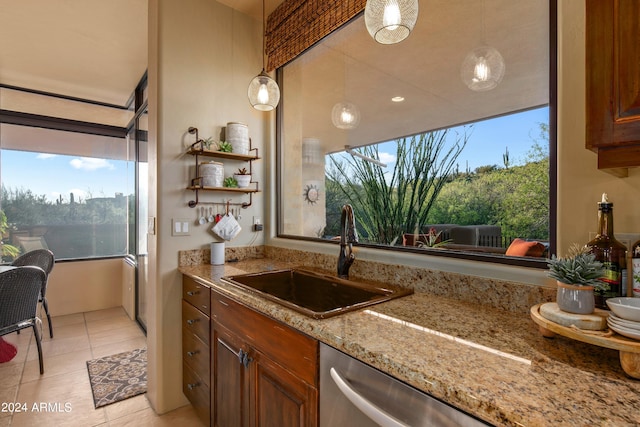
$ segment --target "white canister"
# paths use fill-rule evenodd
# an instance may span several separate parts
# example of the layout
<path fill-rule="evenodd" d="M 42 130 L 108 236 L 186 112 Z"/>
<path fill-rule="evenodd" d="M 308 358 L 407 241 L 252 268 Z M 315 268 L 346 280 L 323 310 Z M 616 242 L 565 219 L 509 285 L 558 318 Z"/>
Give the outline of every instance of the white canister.
<path fill-rule="evenodd" d="M 202 185 L 205 187 L 223 187 L 224 173 L 224 168 L 222 163 L 216 162 L 208 162 L 200 164 L 200 173 L 202 177 Z"/>
<path fill-rule="evenodd" d="M 214 242 L 210 244 L 211 257 L 210 255 L 210 264 L 215 265 L 221 265 L 225 263 L 225 242 Z"/>
<path fill-rule="evenodd" d="M 246 124 L 235 122 L 228 122 L 226 129 L 226 141 L 231 144 L 233 150 L 232 152 L 236 154 L 249 155 L 249 137 L 248 128 Z"/>

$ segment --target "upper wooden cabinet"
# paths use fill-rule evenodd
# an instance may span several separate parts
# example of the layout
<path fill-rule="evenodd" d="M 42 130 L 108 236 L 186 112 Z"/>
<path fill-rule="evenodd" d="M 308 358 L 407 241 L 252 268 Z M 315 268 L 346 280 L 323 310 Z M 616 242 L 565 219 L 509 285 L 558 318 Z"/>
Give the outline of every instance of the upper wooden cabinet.
<path fill-rule="evenodd" d="M 586 0 L 586 147 L 598 154 L 598 169 L 604 169 L 618 176 L 626 176 L 628 167 L 640 166 L 640 0 Z"/>

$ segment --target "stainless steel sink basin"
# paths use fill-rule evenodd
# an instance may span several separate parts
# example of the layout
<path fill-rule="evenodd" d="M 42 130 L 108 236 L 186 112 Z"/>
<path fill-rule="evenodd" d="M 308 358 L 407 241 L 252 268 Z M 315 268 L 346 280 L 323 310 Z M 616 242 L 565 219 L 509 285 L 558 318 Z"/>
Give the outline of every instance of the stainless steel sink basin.
<path fill-rule="evenodd" d="M 413 293 L 412 289 L 407 289 L 396 287 L 383 287 L 379 285 L 364 282 L 348 280 L 300 269 L 281 270 L 222 277 L 226 282 L 246 290 L 257 293 L 265 298 L 283 305 L 311 317 L 318 319 L 329 317 L 403 296 Z"/>

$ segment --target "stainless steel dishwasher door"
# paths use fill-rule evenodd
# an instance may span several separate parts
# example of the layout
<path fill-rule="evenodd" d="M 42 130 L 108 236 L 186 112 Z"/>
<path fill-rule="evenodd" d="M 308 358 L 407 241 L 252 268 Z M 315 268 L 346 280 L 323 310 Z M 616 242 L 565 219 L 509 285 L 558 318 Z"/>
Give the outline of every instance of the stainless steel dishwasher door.
<path fill-rule="evenodd" d="M 381 426 L 385 427 L 456 426 L 487 426 L 483 422 L 422 392 L 327 345 L 320 343 L 320 427 L 370 427 Z"/>

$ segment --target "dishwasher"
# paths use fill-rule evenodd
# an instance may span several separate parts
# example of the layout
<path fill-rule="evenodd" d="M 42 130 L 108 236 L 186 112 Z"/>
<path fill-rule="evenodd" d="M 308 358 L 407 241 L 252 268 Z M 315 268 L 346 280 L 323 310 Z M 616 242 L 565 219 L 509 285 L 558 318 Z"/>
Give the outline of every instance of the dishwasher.
<path fill-rule="evenodd" d="M 320 427 L 373 427 L 377 426 L 392 427 L 486 426 L 489 425 L 364 363 L 321 342 L 320 347 Z"/>

